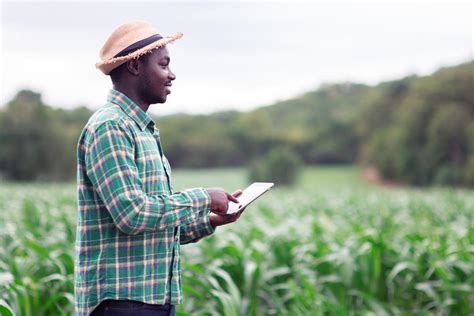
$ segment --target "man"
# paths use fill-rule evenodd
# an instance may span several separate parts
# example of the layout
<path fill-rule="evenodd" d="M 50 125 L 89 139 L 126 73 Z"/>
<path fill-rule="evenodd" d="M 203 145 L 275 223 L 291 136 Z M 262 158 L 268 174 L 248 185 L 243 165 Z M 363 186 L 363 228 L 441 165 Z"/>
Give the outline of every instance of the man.
<path fill-rule="evenodd" d="M 229 201 L 238 202 L 236 198 L 241 192 L 230 194 L 221 189 L 195 188 L 173 193 L 170 166 L 163 152 L 159 132 L 147 111 L 151 104 L 164 103 L 176 77 L 170 69 L 170 57 L 166 45 L 182 37 L 181 33 L 165 38 L 161 37 L 149 23 L 136 21 L 119 26 L 109 37 L 100 52 L 101 61 L 95 66 L 112 79 L 113 87 L 109 94 L 107 103 L 92 116 L 81 134 L 78 145 L 78 199 L 79 207 L 77 231 L 75 270 L 76 315 L 175 315 L 175 305 L 181 303 L 180 245 L 193 242 L 213 233 L 217 226 L 228 224 L 238 219 L 242 211 L 234 215 L 226 215 Z"/>

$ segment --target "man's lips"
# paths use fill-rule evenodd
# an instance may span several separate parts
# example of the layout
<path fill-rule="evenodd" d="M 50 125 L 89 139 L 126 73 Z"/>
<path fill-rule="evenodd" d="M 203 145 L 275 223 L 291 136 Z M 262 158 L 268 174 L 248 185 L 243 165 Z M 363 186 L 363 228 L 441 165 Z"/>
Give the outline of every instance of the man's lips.
<path fill-rule="evenodd" d="M 167 83 L 166 85 L 165 83 L 165 87 L 166 89 L 168 94 L 172 91 L 170 89 L 172 85 L 171 83 Z"/>

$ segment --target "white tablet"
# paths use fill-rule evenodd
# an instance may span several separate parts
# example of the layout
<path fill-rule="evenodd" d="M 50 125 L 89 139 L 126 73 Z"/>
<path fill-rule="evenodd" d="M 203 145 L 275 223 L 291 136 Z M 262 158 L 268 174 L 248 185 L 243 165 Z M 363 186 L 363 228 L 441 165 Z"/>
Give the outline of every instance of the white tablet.
<path fill-rule="evenodd" d="M 232 214 L 237 212 L 248 205 L 266 192 L 272 187 L 274 186 L 274 183 L 264 182 L 255 182 L 245 189 L 239 197 L 237 197 L 240 203 L 229 202 L 227 214 Z"/>

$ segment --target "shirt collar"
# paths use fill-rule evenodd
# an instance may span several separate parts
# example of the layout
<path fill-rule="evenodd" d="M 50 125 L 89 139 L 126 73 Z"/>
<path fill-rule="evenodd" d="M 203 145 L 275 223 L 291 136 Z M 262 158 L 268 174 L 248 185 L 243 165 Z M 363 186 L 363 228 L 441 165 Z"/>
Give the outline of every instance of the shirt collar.
<path fill-rule="evenodd" d="M 153 127 L 155 123 L 149 114 L 141 109 L 137 104 L 124 94 L 117 90 L 111 89 L 108 94 L 107 101 L 115 104 L 119 105 L 124 112 L 132 119 L 137 123 L 142 131 L 145 130 L 151 123 Z"/>

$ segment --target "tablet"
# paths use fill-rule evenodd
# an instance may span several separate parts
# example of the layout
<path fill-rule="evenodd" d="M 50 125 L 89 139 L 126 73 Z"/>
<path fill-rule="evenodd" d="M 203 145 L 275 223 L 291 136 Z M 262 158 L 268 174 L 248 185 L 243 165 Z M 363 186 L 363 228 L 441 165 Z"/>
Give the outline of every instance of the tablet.
<path fill-rule="evenodd" d="M 227 214 L 233 214 L 239 211 L 251 203 L 266 192 L 272 187 L 274 186 L 274 183 L 266 182 L 255 182 L 245 189 L 239 197 L 237 197 L 239 203 L 229 202 Z"/>

